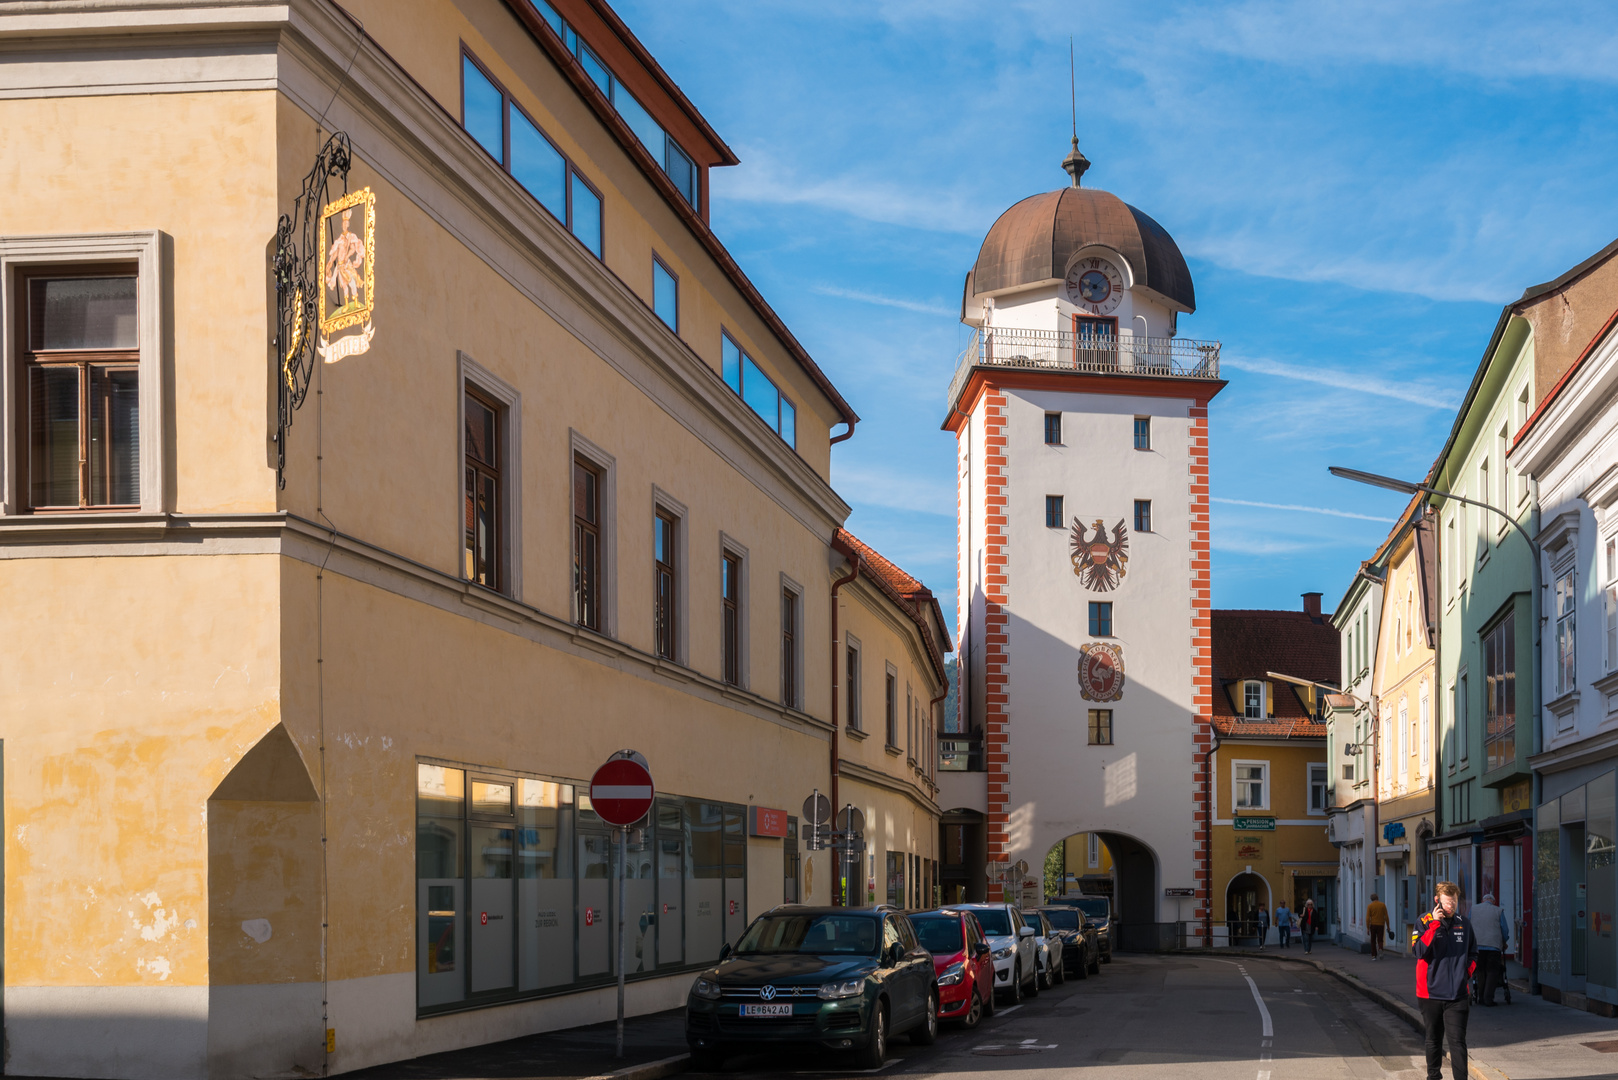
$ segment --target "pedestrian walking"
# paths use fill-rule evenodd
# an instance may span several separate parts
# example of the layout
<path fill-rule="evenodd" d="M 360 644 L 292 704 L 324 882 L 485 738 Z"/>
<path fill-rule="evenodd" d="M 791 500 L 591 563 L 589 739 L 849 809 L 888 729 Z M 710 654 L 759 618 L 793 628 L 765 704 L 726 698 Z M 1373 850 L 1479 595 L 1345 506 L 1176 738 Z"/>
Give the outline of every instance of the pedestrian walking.
<path fill-rule="evenodd" d="M 1471 922 L 1459 913 L 1459 888 L 1452 882 L 1441 882 L 1436 886 L 1433 911 L 1424 915 L 1412 938 L 1417 961 L 1417 995 L 1425 1028 L 1425 1051 L 1428 1080 L 1442 1080 L 1443 1045 L 1447 1040 L 1453 1079 L 1468 1080 L 1466 1032 L 1470 1003 L 1467 983 L 1477 969 L 1477 945 Z"/>
<path fill-rule="evenodd" d="M 1479 970 L 1476 982 L 1476 1001 L 1488 1007 L 1494 1007 L 1495 989 L 1504 986 L 1506 1003 L 1511 1004 L 1510 988 L 1505 979 L 1504 954 L 1510 939 L 1510 928 L 1504 911 L 1498 906 L 1493 893 L 1484 893 L 1483 902 L 1472 907 L 1470 918 L 1476 940 Z"/>
<path fill-rule="evenodd" d="M 1306 900 L 1304 908 L 1300 915 L 1300 929 L 1305 953 L 1312 953 L 1312 945 L 1315 934 L 1324 932 L 1324 920 L 1315 906 L 1312 898 Z"/>
<path fill-rule="evenodd" d="M 1293 915 L 1284 900 L 1275 908 L 1275 921 L 1277 929 L 1279 946 L 1283 948 L 1289 947 Z"/>
<path fill-rule="evenodd" d="M 1268 911 L 1262 904 L 1257 910 L 1258 934 L 1258 949 L 1263 951 L 1270 925 L 1270 916 Z"/>
<path fill-rule="evenodd" d="M 1372 893 L 1366 912 L 1366 923 L 1369 934 L 1373 961 L 1379 960 L 1382 952 L 1384 936 L 1389 922 L 1389 915 L 1385 904 L 1380 901 L 1378 894 Z"/>

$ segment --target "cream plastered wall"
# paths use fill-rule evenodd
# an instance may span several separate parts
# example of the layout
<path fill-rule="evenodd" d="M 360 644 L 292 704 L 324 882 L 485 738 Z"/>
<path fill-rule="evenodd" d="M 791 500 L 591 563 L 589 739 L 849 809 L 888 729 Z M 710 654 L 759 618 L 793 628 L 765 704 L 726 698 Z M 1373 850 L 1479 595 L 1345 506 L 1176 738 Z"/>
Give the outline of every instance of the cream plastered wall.
<path fill-rule="evenodd" d="M 522 601 L 563 619 L 572 618 L 572 432 L 614 457 L 614 514 L 606 586 L 607 629 L 626 644 L 648 653 L 654 648 L 652 535 L 654 486 L 683 505 L 685 656 L 691 667 L 717 678 L 720 673 L 720 532 L 747 549 L 750 646 L 747 684 L 771 702 L 780 698 L 779 635 L 782 574 L 803 589 L 803 707 L 813 715 L 827 715 L 825 544 L 804 522 L 552 320 L 361 161 L 349 173 L 350 190 L 370 186 L 377 194 L 377 330 L 370 352 L 319 368 L 317 390 L 298 414 L 288 442 L 288 482 L 282 504 L 302 517 L 327 519 L 343 532 L 455 576 L 461 572 L 463 474 L 458 355 L 464 354 L 521 393 L 521 527 Z M 282 125 L 289 172 L 314 159 L 314 125 L 287 104 Z M 315 468 L 316 430 L 324 459 Z"/>
<path fill-rule="evenodd" d="M 598 653 L 547 648 L 503 628 L 328 571 L 317 589 L 314 565 L 285 561 L 286 723 L 308 758 L 324 717 L 331 874 L 331 979 L 414 972 L 415 768 L 418 757 L 585 781 L 611 753 L 630 746 L 647 756 L 659 790 L 676 795 L 785 807 L 793 812 L 813 787 L 826 785 L 826 733 L 772 722 L 694 696 L 679 676 L 624 668 Z M 779 902 L 780 882 L 766 889 L 767 872 L 750 866 L 750 887 L 762 888 L 760 903 Z"/>
<path fill-rule="evenodd" d="M 717 373 L 721 370 L 720 329 L 727 331 L 797 405 L 797 452 L 824 479 L 830 480 L 830 428 L 841 421 L 830 401 L 824 396 L 573 87 L 500 0 L 413 0 L 404 6 L 391 0 L 349 0 L 344 6 L 365 22 L 366 30 L 458 121 L 461 115 L 461 50 L 463 46 L 491 71 L 509 93 L 604 196 L 604 265 L 650 306 L 652 295 L 652 256 L 654 251 L 679 278 L 679 337 Z M 499 168 L 491 159 L 481 158 L 467 167 Z"/>
<path fill-rule="evenodd" d="M 208 799 L 221 780 L 279 719 L 278 566 L 273 555 L 211 557 L 0 559 L 0 596 L 50 598 L 50 604 L 0 603 L 0 638 L 10 643 L 0 656 L 0 732 L 5 752 L 6 987 L 205 986 L 209 978 Z"/>
<path fill-rule="evenodd" d="M 1434 743 L 1432 721 L 1436 705 L 1435 652 L 1427 644 L 1425 625 L 1428 615 L 1422 602 L 1418 558 L 1412 532 L 1408 528 L 1397 542 L 1390 558 L 1379 628 L 1384 638 L 1375 646 L 1374 690 L 1384 719 L 1391 721 L 1378 732 L 1381 751 L 1380 785 L 1384 799 L 1432 790 Z M 1416 726 L 1406 737 L 1408 744 L 1402 775 L 1399 766 L 1401 704 L 1406 710 L 1405 727 Z M 1423 758 L 1422 729 L 1426 729 L 1428 756 Z M 1424 693 L 1428 702 L 1424 725 L 1421 703 Z"/>
<path fill-rule="evenodd" d="M 172 237 L 171 298 L 172 421 L 171 464 L 173 508 L 188 514 L 274 510 L 274 473 L 265 468 L 267 358 L 266 246 L 274 237 L 277 220 L 275 94 L 268 92 L 214 93 L 6 100 L 0 107 L 0 177 L 7 193 L 0 229 L 7 235 L 113 232 L 158 229 Z"/>

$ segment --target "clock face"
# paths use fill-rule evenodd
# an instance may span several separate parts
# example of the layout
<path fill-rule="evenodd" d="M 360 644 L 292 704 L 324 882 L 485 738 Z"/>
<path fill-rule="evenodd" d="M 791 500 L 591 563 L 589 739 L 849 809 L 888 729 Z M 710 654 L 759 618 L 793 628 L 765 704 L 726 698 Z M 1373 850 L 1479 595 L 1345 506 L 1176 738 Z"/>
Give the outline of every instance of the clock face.
<path fill-rule="evenodd" d="M 1086 257 L 1078 260 L 1070 267 L 1064 283 L 1065 297 L 1071 304 L 1092 315 L 1107 315 L 1112 313 L 1121 302 L 1124 288 L 1121 274 L 1108 260 L 1097 257 Z"/>

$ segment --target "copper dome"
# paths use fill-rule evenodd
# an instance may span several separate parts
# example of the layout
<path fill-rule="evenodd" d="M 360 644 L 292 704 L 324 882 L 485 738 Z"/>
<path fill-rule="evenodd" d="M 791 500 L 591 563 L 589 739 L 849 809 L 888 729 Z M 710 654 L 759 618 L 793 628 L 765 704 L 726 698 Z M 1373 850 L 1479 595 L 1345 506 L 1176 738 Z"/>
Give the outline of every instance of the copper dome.
<path fill-rule="evenodd" d="M 1129 262 L 1136 286 L 1152 291 L 1188 313 L 1195 310 L 1193 284 L 1185 259 L 1171 236 L 1152 218 L 1106 191 L 1073 186 L 1025 198 L 1004 212 L 990 229 L 974 266 L 969 292 L 979 295 L 1062 278 L 1073 255 L 1090 244 L 1111 247 Z"/>

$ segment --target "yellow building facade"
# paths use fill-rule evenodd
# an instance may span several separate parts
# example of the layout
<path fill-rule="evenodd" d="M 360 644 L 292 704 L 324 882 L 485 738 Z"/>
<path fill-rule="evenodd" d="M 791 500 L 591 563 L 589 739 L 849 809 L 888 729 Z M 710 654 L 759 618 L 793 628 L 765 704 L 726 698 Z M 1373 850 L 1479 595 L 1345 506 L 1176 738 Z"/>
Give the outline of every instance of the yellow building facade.
<path fill-rule="evenodd" d="M 936 877 L 935 736 L 949 640 L 928 593 L 833 585 L 862 561 L 838 537 L 849 508 L 830 486 L 830 445 L 859 419 L 707 228 L 708 170 L 736 159 L 609 7 L 584 0 L 298 0 L 281 4 L 111 2 L 91 6 L 20 3 L 0 15 L 13 63 L 0 107 L 0 163 L 16 178 L 0 228 L 5 390 L 0 418 L 0 633 L 6 638 L 0 731 L 4 765 L 4 1012 L 10 1071 L 37 1075 L 227 1077 L 346 1069 L 611 1017 L 616 859 L 627 863 L 629 1010 L 668 1009 L 750 917 L 783 900 L 831 901 L 832 852 L 809 852 L 800 804 L 835 783 L 866 818 L 867 878 L 901 866 L 902 889 L 919 899 Z M 624 852 L 589 804 L 591 772 L 625 747 L 648 759 L 659 797 Z M 867 716 L 892 670 L 907 734 L 895 749 L 838 736 L 845 652 L 833 612 L 858 639 Z M 277 294 L 275 265 L 300 266 L 325 306 Z M 300 201 L 318 158 L 328 166 L 323 196 Z M 323 149 L 336 131 L 352 149 L 345 172 Z M 320 212 L 349 194 L 351 215 Z"/>

